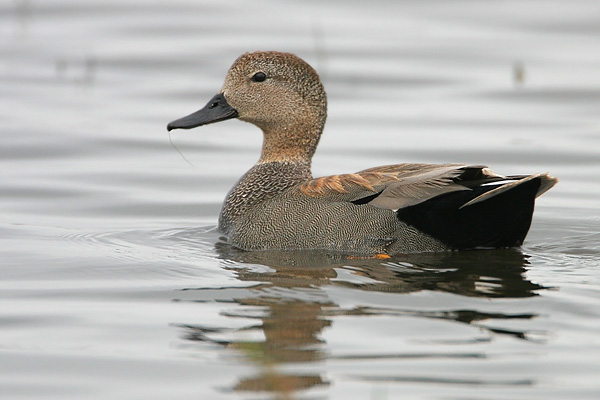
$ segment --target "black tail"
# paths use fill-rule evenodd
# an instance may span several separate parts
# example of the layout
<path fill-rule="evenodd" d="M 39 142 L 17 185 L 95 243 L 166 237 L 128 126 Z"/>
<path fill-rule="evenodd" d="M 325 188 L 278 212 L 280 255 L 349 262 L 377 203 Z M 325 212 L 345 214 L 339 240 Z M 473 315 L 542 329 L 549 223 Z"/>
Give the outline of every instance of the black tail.
<path fill-rule="evenodd" d="M 521 246 L 530 228 L 536 195 L 541 183 L 541 178 L 530 180 L 489 198 L 461 208 L 461 206 L 480 195 L 497 187 L 496 185 L 478 186 L 469 191 L 454 192 L 439 196 L 419 204 L 398 210 L 397 215 L 400 220 L 443 242 L 453 249 L 465 249 L 481 247 L 491 247 L 495 248 Z"/>

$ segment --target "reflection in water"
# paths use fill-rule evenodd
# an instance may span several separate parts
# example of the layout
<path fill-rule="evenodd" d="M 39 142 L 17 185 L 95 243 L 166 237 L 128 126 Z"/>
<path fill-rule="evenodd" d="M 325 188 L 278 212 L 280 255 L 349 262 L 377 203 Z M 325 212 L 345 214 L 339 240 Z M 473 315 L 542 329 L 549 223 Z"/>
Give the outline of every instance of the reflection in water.
<path fill-rule="evenodd" d="M 405 293 L 423 290 L 435 290 L 470 296 L 517 298 L 536 296 L 536 290 L 544 288 L 523 278 L 528 257 L 517 249 L 508 249 L 456 252 L 413 254 L 395 257 L 385 261 L 366 258 L 353 258 L 338 254 L 314 251 L 295 251 L 243 252 L 221 244 L 217 248 L 222 258 L 232 260 L 244 264 L 259 264 L 271 267 L 274 271 L 269 273 L 254 272 L 250 269 L 237 271 L 240 280 L 266 282 L 270 284 L 285 287 L 312 287 L 327 284 L 341 285 L 360 289 L 387 292 Z M 339 280 L 340 268 L 348 270 L 358 278 L 356 283 L 346 280 Z"/>
<path fill-rule="evenodd" d="M 233 294 L 230 300 L 241 307 L 225 315 L 234 318 L 254 319 L 260 322 L 243 328 L 229 329 L 201 326 L 182 325 L 188 340 L 208 342 L 237 349 L 261 371 L 256 375 L 240 379 L 233 389 L 237 391 L 269 392 L 282 399 L 292 398 L 297 390 L 328 384 L 327 380 L 318 373 L 306 373 L 305 369 L 296 373 L 279 371 L 278 367 L 314 363 L 335 357 L 327 355 L 321 335 L 324 329 L 330 326 L 334 318 L 345 315 L 354 316 L 403 316 L 441 319 L 468 324 L 476 324 L 481 321 L 513 319 L 530 319 L 536 316 L 530 313 L 514 313 L 486 312 L 470 309 L 452 309 L 430 311 L 363 305 L 345 309 L 329 298 L 324 288 L 335 286 L 355 290 L 385 293 L 408 293 L 426 290 L 446 292 L 466 296 L 492 298 L 520 298 L 536 296 L 536 292 L 544 288 L 523 278 L 528 258 L 516 249 L 409 255 L 383 261 L 365 258 L 349 258 L 343 255 L 312 251 L 308 252 L 242 252 L 220 243 L 216 249 L 222 259 L 234 261 L 248 268 L 234 268 L 240 281 L 255 282 L 256 285 Z M 437 354 L 358 354 L 343 356 L 368 359 L 442 357 L 449 358 L 486 357 L 479 353 Z M 524 331 L 479 327 L 486 331 L 526 340 L 534 340 Z M 202 289 L 187 288 L 185 294 L 185 301 L 203 301 Z M 240 340 L 241 333 L 258 333 L 263 340 Z M 268 266 L 270 271 L 257 271 L 256 265 Z"/>
<path fill-rule="evenodd" d="M 330 320 L 322 318 L 324 305 L 320 304 L 299 301 L 279 302 L 275 299 L 260 298 L 240 303 L 245 305 L 268 306 L 268 312 L 261 318 L 262 324 L 259 328 L 264 332 L 265 341 L 261 343 L 243 342 L 235 342 L 235 347 L 239 349 L 257 365 L 261 367 L 259 375 L 242 379 L 234 388 L 240 391 L 267 391 L 284 394 L 283 398 L 298 390 L 326 384 L 320 375 L 306 374 L 299 375 L 278 373 L 275 367 L 285 363 L 299 363 L 314 362 L 325 357 L 321 350 L 322 344 L 318 336 L 324 328 L 331 324 Z"/>

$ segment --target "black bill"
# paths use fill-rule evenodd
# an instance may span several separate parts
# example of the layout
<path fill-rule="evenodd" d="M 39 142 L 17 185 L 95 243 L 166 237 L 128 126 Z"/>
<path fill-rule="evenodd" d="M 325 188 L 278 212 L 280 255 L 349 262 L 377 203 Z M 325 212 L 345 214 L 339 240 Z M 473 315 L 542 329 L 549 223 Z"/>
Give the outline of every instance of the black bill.
<path fill-rule="evenodd" d="M 238 111 L 228 104 L 223 94 L 219 93 L 210 100 L 205 107 L 189 115 L 171 122 L 167 126 L 167 130 L 170 131 L 174 129 L 189 129 L 204 125 L 238 117 Z"/>

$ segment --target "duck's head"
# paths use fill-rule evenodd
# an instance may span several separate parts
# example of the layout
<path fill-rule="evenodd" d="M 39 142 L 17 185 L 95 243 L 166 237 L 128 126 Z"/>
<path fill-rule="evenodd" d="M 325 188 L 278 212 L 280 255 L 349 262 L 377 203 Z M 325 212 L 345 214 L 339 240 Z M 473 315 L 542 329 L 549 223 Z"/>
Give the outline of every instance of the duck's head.
<path fill-rule="evenodd" d="M 196 112 L 168 124 L 167 130 L 180 128 L 186 129 L 234 118 L 249 122 L 261 128 L 264 133 L 264 141 L 261 162 L 295 159 L 311 159 L 325 124 L 327 104 L 325 91 L 316 71 L 305 62 L 293 54 L 277 52 L 255 52 L 244 54 L 235 61 L 228 73 L 221 91 L 210 100 L 205 107 Z"/>

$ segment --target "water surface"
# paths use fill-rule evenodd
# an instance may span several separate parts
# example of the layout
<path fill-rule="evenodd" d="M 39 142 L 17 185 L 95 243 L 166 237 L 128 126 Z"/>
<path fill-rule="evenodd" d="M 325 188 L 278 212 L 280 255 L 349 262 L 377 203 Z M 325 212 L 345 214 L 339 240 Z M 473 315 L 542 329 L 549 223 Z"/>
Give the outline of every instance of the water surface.
<path fill-rule="evenodd" d="M 600 4 L 594 1 L 561 1 L 293 2 L 202 2 L 66 1 L 40 2 L 17 0 L 0 4 L 0 115 L 2 122 L 0 198 L 0 393 L 2 398 L 123 399 L 205 398 L 210 399 L 398 399 L 595 399 L 599 397 L 600 345 L 600 199 Z M 418 255 L 382 260 L 352 259 L 324 253 L 241 253 L 220 242 L 215 226 L 222 199 L 233 184 L 259 157 L 260 132 L 236 120 L 171 135 L 188 162 L 170 145 L 165 123 L 202 107 L 219 89 L 227 69 L 240 53 L 259 49 L 290 51 L 302 56 L 320 72 L 329 96 L 329 120 L 312 168 L 316 176 L 347 172 L 397 162 L 463 162 L 489 165 L 505 175 L 548 171 L 561 182 L 538 201 L 532 228 L 523 249 Z"/>

